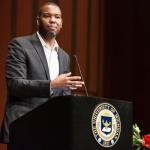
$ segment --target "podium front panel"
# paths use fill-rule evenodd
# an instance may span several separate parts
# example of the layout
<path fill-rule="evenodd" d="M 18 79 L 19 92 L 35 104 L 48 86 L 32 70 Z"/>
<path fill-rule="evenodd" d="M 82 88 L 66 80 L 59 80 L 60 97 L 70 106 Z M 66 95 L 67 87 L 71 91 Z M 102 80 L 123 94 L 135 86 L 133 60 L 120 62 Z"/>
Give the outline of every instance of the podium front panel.
<path fill-rule="evenodd" d="M 63 97 L 56 97 L 49 100 L 49 101 L 30 112 L 29 113 L 13 122 L 10 126 L 10 146 L 13 148 L 10 150 L 48 150 L 52 149 L 59 150 L 103 150 L 132 150 L 132 103 L 130 102 L 118 100 L 103 98 L 96 97 L 74 96 L 65 96 Z M 95 109 L 100 103 L 108 103 L 114 106 L 118 112 L 120 117 L 121 125 L 121 131 L 118 140 L 114 146 L 110 147 L 104 147 L 99 144 L 94 137 L 92 130 L 92 116 Z"/>

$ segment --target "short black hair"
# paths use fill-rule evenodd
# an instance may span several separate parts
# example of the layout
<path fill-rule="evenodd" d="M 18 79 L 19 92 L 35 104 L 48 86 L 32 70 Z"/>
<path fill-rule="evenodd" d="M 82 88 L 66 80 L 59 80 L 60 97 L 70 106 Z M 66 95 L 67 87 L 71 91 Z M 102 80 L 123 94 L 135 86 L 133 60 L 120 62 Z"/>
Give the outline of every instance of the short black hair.
<path fill-rule="evenodd" d="M 40 17 L 42 13 L 41 8 L 46 5 L 50 5 L 57 6 L 60 10 L 61 12 L 61 10 L 58 4 L 54 2 L 50 1 L 47 1 L 49 2 L 44 2 L 46 3 L 42 4 L 38 11 L 38 14 L 36 14 Z"/>

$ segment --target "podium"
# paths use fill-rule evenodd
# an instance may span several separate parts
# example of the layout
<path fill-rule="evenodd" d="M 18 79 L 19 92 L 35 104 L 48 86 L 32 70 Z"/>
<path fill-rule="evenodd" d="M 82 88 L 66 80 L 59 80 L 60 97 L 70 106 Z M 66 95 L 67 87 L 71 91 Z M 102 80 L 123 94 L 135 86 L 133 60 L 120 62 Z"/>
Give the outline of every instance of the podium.
<path fill-rule="evenodd" d="M 55 97 L 51 99 L 37 108 L 28 113 L 22 117 L 16 120 L 10 124 L 10 142 L 11 150 L 107 150 L 132 150 L 132 103 L 130 102 L 118 100 L 103 98 L 96 97 L 76 96 L 63 96 L 61 97 Z M 111 110 L 116 117 L 120 119 L 120 127 L 118 123 L 116 128 L 119 128 L 120 133 L 118 133 L 112 129 L 108 132 L 102 131 L 102 139 L 95 131 L 95 122 L 94 124 L 96 113 L 98 116 L 98 111 L 101 111 L 102 124 L 101 126 L 97 120 L 96 122 L 98 125 L 98 133 L 104 127 L 109 127 L 115 128 L 112 122 L 114 120 L 113 117 L 107 117 L 103 114 L 106 114 Z M 109 143 L 117 142 L 113 145 L 109 145 L 108 141 L 103 141 L 103 134 L 110 138 L 109 135 L 112 131 L 113 132 L 118 135 L 113 138 Z M 103 107 L 107 107 L 111 109 L 104 112 Z M 117 115 L 112 107 L 119 113 Z M 100 108 L 101 104 L 105 104 Z M 108 103 L 110 107 L 107 106 Z M 118 121 L 115 122 L 119 123 Z"/>

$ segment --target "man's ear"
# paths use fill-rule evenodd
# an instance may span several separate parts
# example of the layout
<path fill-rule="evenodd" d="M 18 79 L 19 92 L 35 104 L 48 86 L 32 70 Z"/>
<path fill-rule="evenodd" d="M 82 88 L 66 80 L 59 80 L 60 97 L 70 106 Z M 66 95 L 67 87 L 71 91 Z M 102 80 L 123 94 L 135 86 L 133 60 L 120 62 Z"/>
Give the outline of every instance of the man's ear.
<path fill-rule="evenodd" d="M 61 29 L 63 24 L 63 19 L 61 20 L 62 24 L 61 22 Z"/>
<path fill-rule="evenodd" d="M 40 23 L 39 22 L 39 17 L 37 15 L 36 20 L 37 25 L 38 27 Z"/>

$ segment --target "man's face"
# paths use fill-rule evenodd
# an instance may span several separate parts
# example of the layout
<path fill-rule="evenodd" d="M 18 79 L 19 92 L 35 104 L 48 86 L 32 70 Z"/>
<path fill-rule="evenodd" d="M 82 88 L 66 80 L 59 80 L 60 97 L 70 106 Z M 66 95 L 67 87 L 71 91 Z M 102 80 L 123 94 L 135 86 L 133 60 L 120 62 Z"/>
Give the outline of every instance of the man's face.
<path fill-rule="evenodd" d="M 38 18 L 37 16 L 37 24 L 39 28 L 39 32 L 40 32 L 45 36 L 46 33 L 46 37 L 47 36 L 55 37 L 59 32 L 62 27 L 62 20 L 61 11 L 59 7 L 52 5 L 44 5 L 41 9 L 41 14 Z"/>

